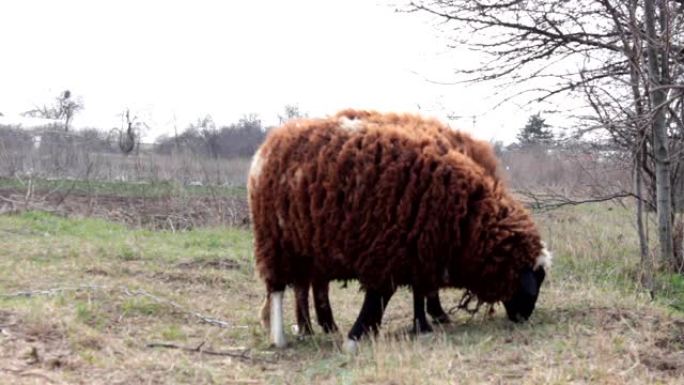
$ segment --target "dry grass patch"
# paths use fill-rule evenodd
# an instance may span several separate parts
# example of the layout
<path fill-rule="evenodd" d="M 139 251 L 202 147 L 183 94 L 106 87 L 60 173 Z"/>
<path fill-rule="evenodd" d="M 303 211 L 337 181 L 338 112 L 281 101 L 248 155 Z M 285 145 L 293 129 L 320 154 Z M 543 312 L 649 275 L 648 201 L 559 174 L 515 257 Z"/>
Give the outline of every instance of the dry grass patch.
<path fill-rule="evenodd" d="M 637 262 L 636 245 L 627 209 L 599 207 L 561 210 L 539 217 L 540 226 L 557 257 L 531 321 L 522 325 L 510 324 L 500 306 L 492 317 L 455 313 L 451 324 L 436 327 L 436 333 L 415 338 L 405 333 L 411 321 L 412 307 L 410 292 L 404 288 L 394 296 L 385 316 L 381 335 L 362 343 L 359 354 L 350 357 L 339 349 L 344 336 L 320 334 L 301 340 L 289 333 L 290 346 L 282 350 L 272 349 L 256 314 L 263 298 L 263 286 L 254 275 L 250 232 L 241 229 L 211 228 L 182 232 L 131 229 L 105 221 L 62 218 L 40 213 L 0 217 L 0 269 L 6 273 L 0 285 L 0 383 L 137 384 L 315 383 L 328 384 L 584 384 L 669 384 L 684 383 L 684 316 L 668 305 L 671 298 L 653 303 L 631 283 Z M 331 301 L 339 327 L 346 333 L 356 317 L 363 296 L 353 281 L 346 289 L 336 283 L 331 286 Z M 445 289 L 442 300 L 447 308 L 456 304 L 461 292 Z M 292 292 L 286 292 L 286 322 L 294 324 Z M 122 257 L 128 247 L 131 257 Z"/>

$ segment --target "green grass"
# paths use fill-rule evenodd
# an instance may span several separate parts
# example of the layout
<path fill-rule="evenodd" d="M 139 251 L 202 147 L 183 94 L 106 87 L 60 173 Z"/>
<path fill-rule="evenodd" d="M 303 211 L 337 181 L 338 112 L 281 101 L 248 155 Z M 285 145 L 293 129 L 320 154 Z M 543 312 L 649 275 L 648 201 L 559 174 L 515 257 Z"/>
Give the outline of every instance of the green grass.
<path fill-rule="evenodd" d="M 684 275 L 671 273 L 673 274 L 662 274 L 657 277 L 657 285 L 659 296 L 659 300 L 664 302 L 673 308 L 684 313 Z"/>
<path fill-rule="evenodd" d="M 166 260 L 173 261 L 183 258 L 208 258 L 224 256 L 245 259 L 251 254 L 251 235 L 247 230 L 224 228 L 216 228 L 182 232 L 162 231 L 154 231 L 146 229 L 130 229 L 123 225 L 99 219 L 70 219 L 42 212 L 26 212 L 16 216 L 4 216 L 0 222 L 0 231 L 12 235 L 0 241 L 0 256 L 6 255 L 8 260 L 13 249 L 27 247 L 29 252 L 23 254 L 26 258 L 45 256 L 60 258 L 68 257 L 72 252 L 79 252 L 79 257 L 86 256 L 106 260 L 113 256 L 127 260 Z"/>
<path fill-rule="evenodd" d="M 288 384 L 312 383 L 333 384 L 452 384 L 507 383 L 540 384 L 593 383 L 611 384 L 680 383 L 684 380 L 684 316 L 680 309 L 684 301 L 684 279 L 679 275 L 659 275 L 657 300 L 653 302 L 634 283 L 638 273 L 637 245 L 629 210 L 616 206 L 600 205 L 564 209 L 537 216 L 537 222 L 556 258 L 531 321 L 521 325 L 510 324 L 499 307 L 493 317 L 455 313 L 451 322 L 430 335 L 413 338 L 404 333 L 410 322 L 412 306 L 409 290 L 400 290 L 392 300 L 384 318 L 382 334 L 375 339 L 362 341 L 360 352 L 352 357 L 339 350 L 344 336 L 318 334 L 300 341 L 288 331 L 289 347 L 280 351 L 269 346 L 267 333 L 259 326 L 257 313 L 265 292 L 253 269 L 252 236 L 248 230 L 228 228 L 201 228 L 182 232 L 139 230 L 99 219 L 71 219 L 39 212 L 0 216 L 0 327 L 7 332 L 0 335 L 0 383 L 80 383 L 99 384 L 186 383 L 190 384 L 259 383 Z M 347 289 L 331 284 L 331 300 L 338 324 L 345 334 L 357 315 L 362 297 L 353 281 Z M 457 290 L 443 290 L 441 296 L 446 307 L 452 307 L 461 295 Z M 292 293 L 286 292 L 286 324 L 293 324 Z M 201 354 L 199 350 L 245 353 L 245 358 Z M 189 350 L 147 347 L 151 343 L 174 344 Z M 200 316 L 225 321 L 227 328 L 203 322 Z M 24 297 L 12 292 L 57 289 Z"/>
<path fill-rule="evenodd" d="M 177 196 L 243 196 L 247 193 L 245 187 L 241 186 L 226 187 L 222 186 L 184 186 L 176 182 L 167 182 L 167 181 L 148 183 L 118 182 L 81 180 L 50 180 L 37 178 L 32 181 L 34 191 L 42 192 L 53 191 L 59 193 L 64 193 L 68 192 L 76 194 L 101 195 L 109 195 L 125 197 L 150 197 Z M 27 188 L 27 182 L 14 178 L 0 178 L 0 189 L 17 189 L 24 192 Z"/>

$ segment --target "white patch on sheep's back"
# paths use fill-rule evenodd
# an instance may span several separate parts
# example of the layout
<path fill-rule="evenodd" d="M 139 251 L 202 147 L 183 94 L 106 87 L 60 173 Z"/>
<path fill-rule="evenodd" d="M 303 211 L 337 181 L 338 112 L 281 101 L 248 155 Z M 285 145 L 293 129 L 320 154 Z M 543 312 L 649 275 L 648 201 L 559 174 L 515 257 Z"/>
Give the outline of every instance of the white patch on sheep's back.
<path fill-rule="evenodd" d="M 254 184 L 256 185 L 259 177 L 264 166 L 266 161 L 266 157 L 262 156 L 261 152 L 261 148 L 255 152 L 250 167 L 249 173 L 249 177 L 254 179 Z"/>
<path fill-rule="evenodd" d="M 546 270 L 547 270 L 551 267 L 553 256 L 551 252 L 547 249 L 546 245 L 542 242 L 542 246 L 543 246 L 541 254 L 537 257 L 537 259 L 535 263 L 534 270 L 539 269 L 537 268 L 542 267 Z"/>
<path fill-rule="evenodd" d="M 283 291 L 271 293 L 271 311 L 270 318 L 271 326 L 270 328 L 272 341 L 276 347 L 281 348 L 285 347 L 286 343 L 283 325 Z"/>
<path fill-rule="evenodd" d="M 350 119 L 346 117 L 341 117 L 339 120 L 339 127 L 345 130 L 350 131 L 356 131 L 363 127 L 363 121 L 358 119 Z"/>

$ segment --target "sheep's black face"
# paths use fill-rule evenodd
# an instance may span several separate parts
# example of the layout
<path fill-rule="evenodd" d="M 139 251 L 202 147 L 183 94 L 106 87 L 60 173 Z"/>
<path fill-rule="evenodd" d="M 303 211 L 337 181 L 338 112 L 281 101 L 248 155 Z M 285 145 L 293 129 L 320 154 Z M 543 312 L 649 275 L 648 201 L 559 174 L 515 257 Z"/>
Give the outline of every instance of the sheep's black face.
<path fill-rule="evenodd" d="M 534 310 L 539 293 L 541 285 L 545 277 L 545 271 L 543 267 L 539 267 L 534 271 L 528 267 L 521 272 L 519 280 L 519 286 L 513 297 L 510 300 L 503 302 L 509 319 L 514 322 L 522 322 L 527 320 Z"/>

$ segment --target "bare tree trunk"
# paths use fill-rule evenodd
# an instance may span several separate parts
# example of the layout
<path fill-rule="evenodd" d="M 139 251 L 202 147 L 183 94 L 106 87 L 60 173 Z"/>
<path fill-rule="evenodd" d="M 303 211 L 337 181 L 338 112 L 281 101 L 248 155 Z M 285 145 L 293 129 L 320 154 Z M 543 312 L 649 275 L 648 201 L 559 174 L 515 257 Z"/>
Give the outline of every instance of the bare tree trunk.
<path fill-rule="evenodd" d="M 639 239 L 641 270 L 641 282 L 644 288 L 647 289 L 652 299 L 656 296 L 653 283 L 653 262 L 650 257 L 648 250 L 648 241 L 643 219 L 644 214 L 642 190 L 643 178 L 641 167 L 641 158 L 643 155 L 640 144 L 636 152 L 634 172 L 635 172 L 635 191 L 637 198 L 637 215 L 636 220 Z"/>
<path fill-rule="evenodd" d="M 64 131 L 68 133 L 69 129 L 71 121 L 72 116 L 70 112 L 67 111 L 65 114 Z"/>
<path fill-rule="evenodd" d="M 645 21 L 647 37 L 648 64 L 651 98 L 653 138 L 656 180 L 656 199 L 658 219 L 658 230 L 661 254 L 661 259 L 666 265 L 673 266 L 674 260 L 673 254 L 671 189 L 669 162 L 667 129 L 665 122 L 665 98 L 666 90 L 662 86 L 662 74 L 659 70 L 659 59 L 664 60 L 663 49 L 659 47 L 659 40 L 656 33 L 655 18 L 655 0 L 645 0 Z M 668 5 L 661 3 L 661 12 Z"/>

